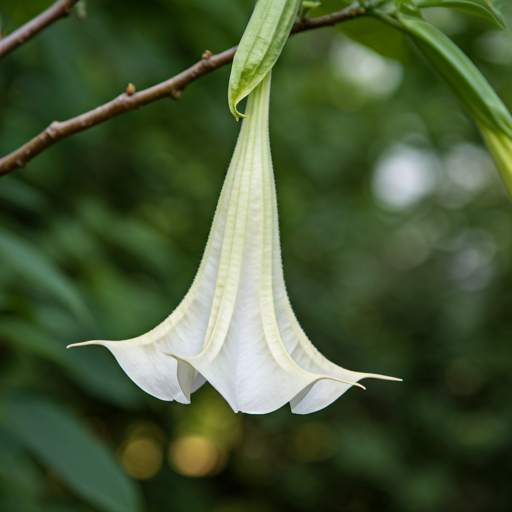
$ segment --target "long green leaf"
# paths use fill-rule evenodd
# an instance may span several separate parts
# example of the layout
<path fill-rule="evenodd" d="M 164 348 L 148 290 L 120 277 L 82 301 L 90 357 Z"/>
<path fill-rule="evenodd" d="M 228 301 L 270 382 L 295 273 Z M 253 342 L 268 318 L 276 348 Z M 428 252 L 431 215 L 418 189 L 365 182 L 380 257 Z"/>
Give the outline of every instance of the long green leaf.
<path fill-rule="evenodd" d="M 230 109 L 237 120 L 243 116 L 236 108 L 238 103 L 244 98 L 258 85 L 271 69 L 280 55 L 297 15 L 302 0 L 259 0 L 243 35 L 234 58 L 231 73 L 228 92 L 228 100 Z"/>
<path fill-rule="evenodd" d="M 0 258 L 3 265 L 7 265 L 22 278 L 42 288 L 57 299 L 63 305 L 67 307 L 81 319 L 89 321 L 89 314 L 80 296 L 71 282 L 39 249 L 26 240 L 0 227 Z"/>
<path fill-rule="evenodd" d="M 15 489 L 19 492 L 33 497 L 40 493 L 45 485 L 45 477 L 42 472 L 28 455 L 16 435 L 0 425 L 0 488 L 2 483 L 8 482 L 9 487 Z"/>
<path fill-rule="evenodd" d="M 137 489 L 132 482 L 121 470 L 108 450 L 87 432 L 79 421 L 63 408 L 51 402 L 33 397 L 18 397 L 9 401 L 5 407 L 7 419 L 30 451 L 45 465 L 55 472 L 63 483 L 79 496 L 93 506 L 105 512 L 139 512 L 141 507 Z"/>
<path fill-rule="evenodd" d="M 466 108 L 479 126 L 508 191 L 512 196 L 512 116 L 496 93 L 478 69 L 471 61 L 451 40 L 438 30 L 419 18 L 397 14 L 398 20 L 382 13 L 379 17 L 408 34 L 421 52 L 428 60 L 450 88 L 454 94 Z"/>
<path fill-rule="evenodd" d="M 64 348 L 52 338 L 42 332 L 35 326 L 17 318 L 3 318 L 0 322 L 0 340 L 9 342 L 15 349 L 25 351 L 66 367 L 70 366 L 70 361 Z"/>
<path fill-rule="evenodd" d="M 398 15 L 401 27 L 411 37 L 418 48 L 461 102 L 478 122 L 497 130 L 502 130 L 512 137 L 512 116 L 494 90 L 479 70 L 465 54 L 450 39 L 437 29 L 428 23 L 418 18 L 404 15 Z"/>
<path fill-rule="evenodd" d="M 503 17 L 497 9 L 493 7 L 491 3 L 486 0 L 415 0 L 416 6 L 419 8 L 440 7 L 449 8 L 473 15 L 487 20 L 495 24 L 500 28 L 505 29 L 505 22 Z"/>
<path fill-rule="evenodd" d="M 512 197 L 512 140 L 508 135 L 501 132 L 492 130 L 487 127 L 482 125 L 480 127 L 497 167 L 500 171 L 503 181 Z"/>

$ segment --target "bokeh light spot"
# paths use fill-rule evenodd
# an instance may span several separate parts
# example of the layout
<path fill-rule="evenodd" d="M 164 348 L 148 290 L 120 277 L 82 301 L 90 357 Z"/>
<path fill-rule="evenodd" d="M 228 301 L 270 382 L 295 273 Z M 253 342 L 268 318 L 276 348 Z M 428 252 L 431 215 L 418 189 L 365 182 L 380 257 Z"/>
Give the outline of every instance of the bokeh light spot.
<path fill-rule="evenodd" d="M 342 36 L 335 39 L 331 51 L 331 63 L 334 74 L 342 81 L 364 91 L 369 100 L 382 100 L 391 97 L 399 88 L 403 79 L 403 67 L 399 62 L 382 56 L 369 48 L 353 41 L 347 37 Z"/>
<path fill-rule="evenodd" d="M 123 465 L 129 474 L 135 478 L 143 480 L 148 479 L 156 475 L 162 466 L 163 458 L 162 447 L 156 440 L 149 438 L 139 438 L 131 441 L 127 444 L 122 453 L 121 460 Z"/>
<path fill-rule="evenodd" d="M 474 43 L 475 50 L 480 57 L 485 60 L 494 64 L 499 64 L 506 65 L 512 63 L 512 37 L 510 33 L 506 31 L 497 30 L 493 30 L 487 32 L 478 38 Z"/>
<path fill-rule="evenodd" d="M 429 194 L 434 188 L 439 167 L 433 152 L 418 149 L 404 145 L 397 145 L 382 156 L 375 167 L 372 185 L 373 192 L 380 204 L 389 209 L 398 210 L 410 207 Z"/>
<path fill-rule="evenodd" d="M 179 438 L 172 443 L 169 450 L 169 461 L 172 467 L 178 472 L 186 476 L 197 477 L 211 476 L 221 471 L 225 466 L 227 457 L 225 451 L 220 448 L 216 443 L 207 437 L 197 436 L 187 436 Z"/>

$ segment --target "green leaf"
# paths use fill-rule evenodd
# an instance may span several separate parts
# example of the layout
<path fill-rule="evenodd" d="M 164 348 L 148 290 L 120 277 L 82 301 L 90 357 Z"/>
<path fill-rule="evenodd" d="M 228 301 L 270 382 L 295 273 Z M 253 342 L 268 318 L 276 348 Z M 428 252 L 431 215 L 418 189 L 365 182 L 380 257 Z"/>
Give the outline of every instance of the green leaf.
<path fill-rule="evenodd" d="M 496 130 L 502 130 L 512 137 L 512 118 L 509 112 L 501 100 L 482 74 L 472 62 L 450 39 L 437 29 L 421 19 L 404 15 L 398 15 L 401 29 L 410 35 L 417 47 L 431 64 L 459 100 L 467 109 L 479 124 L 484 124 Z"/>
<path fill-rule="evenodd" d="M 0 227 L 0 258 L 3 265 L 7 265 L 22 278 L 42 288 L 57 299 L 63 305 L 69 308 L 77 317 L 89 322 L 90 316 L 80 296 L 71 282 L 39 249 L 26 240 Z"/>
<path fill-rule="evenodd" d="M 279 57 L 288 37 L 301 4 L 301 0 L 259 0 L 243 35 L 234 58 L 228 90 L 228 100 L 230 109 L 237 120 L 244 116 L 237 111 L 237 104 L 251 92 L 263 79 L 271 69 Z"/>
<path fill-rule="evenodd" d="M 15 434 L 0 426 L 0 482 L 7 482 L 9 486 L 26 495 L 35 496 L 40 493 L 45 486 L 45 477 L 40 469 L 28 455 Z"/>
<path fill-rule="evenodd" d="M 15 349 L 23 350 L 56 363 L 62 366 L 69 366 L 70 361 L 64 348 L 52 338 L 42 332 L 37 328 L 32 325 L 17 318 L 6 318 L 4 317 L 0 323 L 0 340 L 9 342 Z"/>
<path fill-rule="evenodd" d="M 47 198 L 39 191 L 36 188 L 16 179 L 12 176 L 4 176 L 2 179 L 2 185 L 0 188 L 0 200 L 8 202 L 11 204 L 36 212 L 41 211 L 48 203 Z"/>
<path fill-rule="evenodd" d="M 512 196 L 512 116 L 497 94 L 478 69 L 464 53 L 447 37 L 433 26 L 418 18 L 398 14 L 396 19 L 386 15 L 379 15 L 380 18 L 408 34 L 421 52 L 431 64 L 459 100 L 471 114 L 481 130 L 508 191 Z"/>
<path fill-rule="evenodd" d="M 498 10 L 492 6 L 490 2 L 486 0 L 415 0 L 416 6 L 419 8 L 442 7 L 449 8 L 473 15 L 487 20 L 495 24 L 502 29 L 506 29 L 504 18 Z"/>
<path fill-rule="evenodd" d="M 493 130 L 481 124 L 480 128 L 496 164 L 501 174 L 502 179 L 510 194 L 512 197 L 512 138 L 502 132 Z"/>
<path fill-rule="evenodd" d="M 45 465 L 52 470 L 68 488 L 93 506 L 105 512 L 139 512 L 141 508 L 138 492 L 132 481 L 124 474 L 108 450 L 97 441 L 83 426 L 80 422 L 61 406 L 45 400 L 33 397 L 18 397 L 6 403 L 5 410 L 7 419 L 30 451 Z"/>

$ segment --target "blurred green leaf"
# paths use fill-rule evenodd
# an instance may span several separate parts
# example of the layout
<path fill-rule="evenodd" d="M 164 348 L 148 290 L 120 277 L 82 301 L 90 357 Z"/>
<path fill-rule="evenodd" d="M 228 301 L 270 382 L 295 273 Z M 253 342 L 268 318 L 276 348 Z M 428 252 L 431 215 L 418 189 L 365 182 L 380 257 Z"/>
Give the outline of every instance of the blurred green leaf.
<path fill-rule="evenodd" d="M 66 351 L 71 365 L 68 368 L 74 380 L 84 389 L 92 393 L 102 401 L 111 403 L 117 406 L 130 409 L 139 406 L 143 403 L 142 393 L 139 389 L 122 371 L 111 354 L 106 352 L 99 347 L 91 347 L 86 351 Z"/>
<path fill-rule="evenodd" d="M 16 487 L 9 487 L 1 490 L 4 491 L 0 493 L 0 509 L 3 512 L 40 512 L 40 509 L 33 497 L 25 493 L 21 493 Z"/>
<path fill-rule="evenodd" d="M 141 506 L 137 488 L 123 472 L 107 450 L 85 429 L 81 423 L 62 407 L 49 401 L 33 397 L 19 397 L 11 399 L 5 406 L 6 417 L 29 450 L 44 464 L 53 470 L 68 487 L 90 504 L 106 512 L 137 512 L 141 510 Z"/>
<path fill-rule="evenodd" d="M 228 97 L 230 110 L 237 120 L 242 116 L 237 109 L 237 104 L 251 92 L 263 79 L 275 64 L 287 40 L 302 0 L 258 0 L 252 15 L 240 42 L 234 58 L 229 82 Z"/>
<path fill-rule="evenodd" d="M 4 176 L 2 179 L 2 184 L 0 187 L 0 199 L 20 207 L 22 207 L 35 212 L 42 210 L 48 203 L 47 197 L 35 188 L 19 180 L 12 176 Z"/>
<path fill-rule="evenodd" d="M 105 243 L 112 244 L 127 252 L 136 256 L 144 263 L 154 265 L 164 272 L 173 272 L 174 261 L 176 257 L 174 248 L 170 238 L 164 236 L 148 224 L 136 218 L 121 218 L 98 203 L 89 203 L 82 206 L 82 215 L 88 227 L 103 239 Z"/>
<path fill-rule="evenodd" d="M 416 6 L 419 8 L 440 7 L 450 8 L 485 19 L 493 23 L 502 29 L 506 29 L 504 18 L 498 10 L 494 8 L 490 2 L 486 0 L 415 0 Z"/>
<path fill-rule="evenodd" d="M 19 439 L 5 428 L 0 426 L 0 481 L 7 482 L 9 486 L 14 486 L 21 492 L 33 495 L 41 492 L 45 485 L 45 479 L 40 469 L 28 457 Z"/>
<path fill-rule="evenodd" d="M 360 17 L 346 23 L 342 23 L 337 26 L 339 30 L 355 41 L 369 48 L 383 56 L 397 60 L 402 61 L 408 60 L 408 53 L 404 35 L 376 19 L 371 17 Z"/>
<path fill-rule="evenodd" d="M 0 340 L 10 342 L 15 349 L 26 351 L 61 365 L 68 366 L 70 362 L 67 356 L 65 349 L 49 336 L 45 334 L 35 326 L 18 318 L 8 318 L 4 317 L 0 323 Z"/>
<path fill-rule="evenodd" d="M 93 394 L 101 400 L 121 407 L 132 408 L 140 405 L 141 401 L 137 386 L 126 378 L 113 358 L 101 351 L 90 350 L 79 352 L 66 350 L 65 345 L 69 343 L 61 344 L 38 327 L 26 321 L 16 318 L 4 317 L 0 323 L 0 340 L 9 342 L 14 349 L 27 352 L 55 363 L 65 370 L 66 374 L 84 390 Z"/>
<path fill-rule="evenodd" d="M 500 172 L 505 185 L 512 197 L 512 138 L 506 133 L 499 131 L 493 130 L 482 124 L 480 127 L 497 167 Z"/>
<path fill-rule="evenodd" d="M 36 247 L 23 238 L 0 227 L 0 256 L 3 262 L 7 265 L 23 279 L 41 287 L 48 293 L 52 295 L 62 304 L 67 307 L 79 318 L 84 321 L 90 322 L 90 315 L 75 287 L 65 275 L 53 264 L 51 260 Z"/>

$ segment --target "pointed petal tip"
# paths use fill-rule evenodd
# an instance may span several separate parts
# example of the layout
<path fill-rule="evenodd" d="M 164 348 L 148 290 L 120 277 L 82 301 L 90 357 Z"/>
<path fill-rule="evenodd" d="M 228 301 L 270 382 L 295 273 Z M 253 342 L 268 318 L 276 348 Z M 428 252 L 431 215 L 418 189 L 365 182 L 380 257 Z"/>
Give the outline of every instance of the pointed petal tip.
<path fill-rule="evenodd" d="M 364 377 L 361 378 L 374 378 L 382 380 L 394 381 L 401 382 L 404 380 L 402 379 L 384 375 L 376 374 L 364 374 Z"/>
<path fill-rule="evenodd" d="M 91 341 L 83 342 L 71 344 L 65 347 L 68 349 L 80 346 L 93 345 L 99 345 L 103 344 L 103 342 L 98 340 L 95 340 Z"/>
<path fill-rule="evenodd" d="M 382 380 L 385 380 L 399 382 L 403 382 L 403 379 L 399 378 L 384 376 L 380 376 L 378 377 Z"/>

